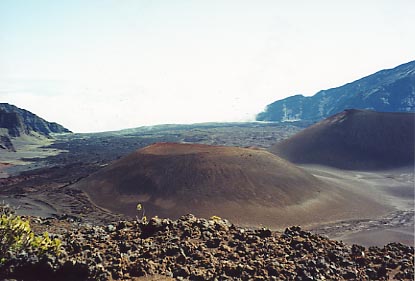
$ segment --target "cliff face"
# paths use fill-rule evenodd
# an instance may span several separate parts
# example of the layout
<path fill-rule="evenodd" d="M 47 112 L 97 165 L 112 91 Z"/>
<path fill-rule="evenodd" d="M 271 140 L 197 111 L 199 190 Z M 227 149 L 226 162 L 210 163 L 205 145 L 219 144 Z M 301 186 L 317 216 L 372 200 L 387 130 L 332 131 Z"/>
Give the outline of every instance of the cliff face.
<path fill-rule="evenodd" d="M 21 121 L 27 129 L 26 133 L 33 131 L 46 136 L 50 135 L 52 133 L 70 133 L 71 131 L 56 123 L 47 121 L 32 113 L 28 111 L 6 103 L 0 103 L 0 110 L 6 113 L 14 113 Z M 20 125 L 17 122 L 16 125 Z"/>
<path fill-rule="evenodd" d="M 415 112 L 415 60 L 392 69 L 383 70 L 348 84 L 335 88 L 321 91 L 311 97 L 307 97 L 300 95 L 293 96 L 280 100 L 268 105 L 265 111 L 257 115 L 257 121 L 296 121 L 301 120 L 318 121 L 349 108 L 360 109 L 366 109 L 384 112 Z"/>
<path fill-rule="evenodd" d="M 6 103 L 0 103 L 0 150 L 15 151 L 15 147 L 13 145 L 13 139 L 27 135 L 48 137 L 49 139 L 51 133 L 70 133 L 70 131 L 57 123 L 49 122 L 28 111 Z"/>
<path fill-rule="evenodd" d="M 29 134 L 29 131 L 27 127 L 24 123 L 23 119 L 18 113 L 14 112 L 7 112 L 3 110 L 0 109 L 0 128 L 2 128 L 6 129 L 9 136 L 12 137 L 18 137 L 24 134 Z"/>

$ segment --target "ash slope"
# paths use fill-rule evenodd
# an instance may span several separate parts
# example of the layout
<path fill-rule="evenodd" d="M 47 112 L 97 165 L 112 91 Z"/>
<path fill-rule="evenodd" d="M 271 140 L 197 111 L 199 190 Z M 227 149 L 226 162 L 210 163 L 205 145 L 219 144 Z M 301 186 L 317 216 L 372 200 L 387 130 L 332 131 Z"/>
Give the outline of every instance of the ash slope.
<path fill-rule="evenodd" d="M 266 151 L 242 148 L 190 144 L 158 143 L 139 150 L 119 160 L 76 184 L 75 187 L 85 190 L 94 203 L 111 211 L 131 215 L 136 215 L 135 205 L 139 202 L 143 203 L 147 215 L 174 218 L 189 213 L 204 217 L 219 215 L 241 225 L 257 225 L 262 224 L 272 227 L 280 227 L 295 223 L 314 222 L 320 220 L 340 219 L 336 215 L 345 213 L 342 205 L 348 210 L 350 206 L 348 201 L 376 212 L 380 210 L 364 199 L 335 190 L 322 181 L 282 159 Z M 333 209 L 338 208 L 326 216 L 321 214 Z"/>
<path fill-rule="evenodd" d="M 316 164 L 351 170 L 375 170 L 414 165 L 414 143 L 415 113 L 390 113 L 361 110 L 346 110 L 320 122 L 273 146 L 268 150 L 273 153 L 294 163 L 305 164 Z"/>
<path fill-rule="evenodd" d="M 415 112 L 415 60 L 390 69 L 382 70 L 376 73 L 339 87 L 320 91 L 313 96 L 307 97 L 300 95 L 293 96 L 280 100 L 268 105 L 265 111 L 257 115 L 257 120 L 262 121 L 284 121 L 303 120 L 318 121 L 349 108 L 364 109 L 369 109 L 377 111 L 392 112 Z"/>

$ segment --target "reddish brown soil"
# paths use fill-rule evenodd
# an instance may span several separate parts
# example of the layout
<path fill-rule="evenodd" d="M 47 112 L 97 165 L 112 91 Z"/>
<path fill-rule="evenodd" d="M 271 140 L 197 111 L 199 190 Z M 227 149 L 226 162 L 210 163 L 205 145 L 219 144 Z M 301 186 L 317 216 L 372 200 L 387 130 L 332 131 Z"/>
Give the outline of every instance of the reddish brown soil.
<path fill-rule="evenodd" d="M 207 217 L 218 215 L 244 225 L 255 225 L 280 226 L 286 224 L 335 219 L 335 214 L 351 214 L 351 210 L 344 211 L 339 205 L 346 206 L 345 202 L 352 202 L 351 205 L 365 202 L 333 189 L 327 184 L 301 169 L 282 159 L 266 151 L 234 147 L 213 146 L 196 144 L 159 143 L 139 150 L 117 161 L 103 169 L 82 180 L 74 186 L 87 192 L 94 203 L 111 211 L 135 216 L 137 203 L 142 203 L 148 215 L 156 215 L 163 217 L 176 218 L 184 214 L 193 213 L 199 216 Z M 327 214 L 327 210 L 337 207 L 336 211 Z"/>
<path fill-rule="evenodd" d="M 326 165 L 343 169 L 360 170 L 368 170 L 400 167 L 414 164 L 414 157 L 415 113 L 389 113 L 360 110 L 347 110 L 328 118 L 273 146 L 268 150 L 277 155 L 294 163 Z"/>

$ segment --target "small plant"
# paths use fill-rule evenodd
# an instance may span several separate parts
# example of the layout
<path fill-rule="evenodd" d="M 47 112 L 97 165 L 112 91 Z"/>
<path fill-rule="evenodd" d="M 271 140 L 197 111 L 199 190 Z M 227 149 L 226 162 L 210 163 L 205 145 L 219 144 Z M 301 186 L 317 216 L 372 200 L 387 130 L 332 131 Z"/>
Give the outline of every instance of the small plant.
<path fill-rule="evenodd" d="M 51 239 L 47 231 L 40 236 L 35 236 L 30 227 L 29 221 L 23 219 L 15 214 L 14 210 L 9 205 L 2 203 L 4 204 L 0 204 L 0 263 L 4 263 L 12 256 L 24 252 L 31 252 L 37 255 L 54 254 L 59 255 L 61 248 L 61 241 L 58 239 Z"/>
<path fill-rule="evenodd" d="M 138 213 L 136 217 L 137 221 L 145 224 L 146 222 L 147 224 L 147 217 L 145 215 L 145 210 L 141 203 L 138 203 L 136 207 L 136 209 Z M 141 214 L 141 219 L 140 216 L 140 212 Z"/>
<path fill-rule="evenodd" d="M 58 238 L 51 239 L 48 233 L 49 232 L 44 232 L 42 236 L 35 236 L 32 241 L 31 246 L 41 255 L 43 255 L 49 253 L 53 253 L 60 254 L 61 250 L 61 240 L 57 239 Z"/>
<path fill-rule="evenodd" d="M 220 221 L 221 219 L 222 221 L 221 217 L 214 215 L 215 216 L 211 216 L 210 219 L 216 222 Z"/>

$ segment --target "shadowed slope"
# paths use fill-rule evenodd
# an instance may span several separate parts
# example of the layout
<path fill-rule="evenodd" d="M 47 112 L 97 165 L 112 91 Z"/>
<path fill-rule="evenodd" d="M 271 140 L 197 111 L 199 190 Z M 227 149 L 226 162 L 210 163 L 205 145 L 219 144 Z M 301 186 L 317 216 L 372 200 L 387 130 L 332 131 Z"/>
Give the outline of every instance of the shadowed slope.
<path fill-rule="evenodd" d="M 273 153 L 294 163 L 305 163 L 326 165 L 344 169 L 352 169 L 365 170 L 391 168 L 414 164 L 414 128 L 415 115 L 411 113 L 389 113 L 360 110 L 345 110 L 318 123 L 304 130 L 290 138 L 273 146 L 269 150 Z"/>
<path fill-rule="evenodd" d="M 318 121 L 349 108 L 362 109 L 369 109 L 382 112 L 415 112 L 415 106 L 414 100 L 415 90 L 415 60 L 390 69 L 386 69 L 339 87 L 320 91 L 313 96 L 307 97 L 300 95 L 291 96 L 281 100 L 276 101 L 268 105 L 265 110 L 257 115 L 257 120 L 268 121 Z"/>
<path fill-rule="evenodd" d="M 9 131 L 10 136 L 15 137 L 19 136 L 23 133 L 24 134 L 30 134 L 31 132 L 35 132 L 42 135 L 48 136 L 52 133 L 70 133 L 71 131 L 58 124 L 54 122 L 49 122 L 30 112 L 24 109 L 19 108 L 13 105 L 6 103 L 0 103 L 0 120 L 0 127 L 7 128 Z M 7 118 L 3 119 L 2 116 L 3 115 L 7 116 Z"/>
<path fill-rule="evenodd" d="M 79 182 L 77 186 L 87 192 L 95 203 L 109 210 L 135 216 L 135 206 L 139 201 L 145 206 L 147 215 L 156 215 L 174 218 L 190 212 L 202 216 L 218 215 L 243 224 L 280 223 L 285 219 L 290 220 L 297 215 L 285 208 L 303 208 L 304 213 L 303 220 L 307 219 L 308 212 L 321 197 L 329 198 L 333 203 L 339 196 L 327 196 L 329 187 L 323 182 L 288 162 L 264 150 L 191 144 L 158 143 L 139 150 L 117 161 L 100 171 Z"/>
<path fill-rule="evenodd" d="M 6 103 L 0 103 L 0 153 L 5 152 L 17 152 L 19 144 L 16 148 L 16 143 L 23 141 L 29 143 L 35 143 L 40 140 L 43 140 L 47 138 L 51 138 L 51 133 L 69 133 L 69 130 L 56 123 L 47 122 L 47 121 L 28 111 Z"/>

